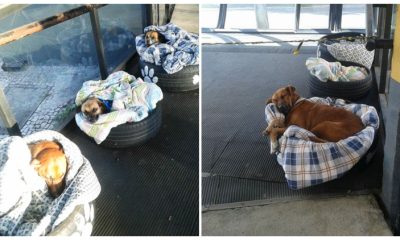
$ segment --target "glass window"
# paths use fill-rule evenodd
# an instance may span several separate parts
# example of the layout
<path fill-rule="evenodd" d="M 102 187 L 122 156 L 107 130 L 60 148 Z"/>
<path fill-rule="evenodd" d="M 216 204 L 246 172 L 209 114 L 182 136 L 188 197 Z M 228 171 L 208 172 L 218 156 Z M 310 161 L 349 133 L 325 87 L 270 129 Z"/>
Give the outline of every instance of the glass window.
<path fill-rule="evenodd" d="M 35 21 L 39 21 L 46 18 L 54 15 L 83 5 L 81 4 L 31 4 L 29 5 L 17 4 L 15 5 L 9 5 L 5 11 L 1 11 L 0 18 L 1 23 L 0 28 L 0 32 L 4 32 L 30 23 Z M 4 20 L 7 19 L 7 21 Z"/>
<path fill-rule="evenodd" d="M 225 29 L 257 29 L 257 24 L 255 10 L 255 4 L 228 4 L 227 7 L 226 19 L 225 24 Z"/>
<path fill-rule="evenodd" d="M 99 13 L 101 32 L 102 34 L 108 72 L 110 72 L 121 63 L 127 60 L 136 51 L 135 44 L 135 37 L 143 33 L 142 9 L 142 5 L 136 5 L 128 4 L 126 5 L 120 4 L 108 5 L 99 9 Z"/>
<path fill-rule="evenodd" d="M 366 7 L 365 5 L 357 4 L 345 4 L 343 5 L 342 14 L 342 29 L 365 29 L 366 13 Z"/>
<path fill-rule="evenodd" d="M 202 8 L 200 13 L 201 15 L 200 20 L 201 18 L 201 28 L 216 28 L 218 22 L 219 12 L 219 4 L 202 4 L 201 7 Z"/>
<path fill-rule="evenodd" d="M 295 24 L 295 4 L 269 4 L 263 5 L 259 4 L 261 5 L 256 5 L 256 9 L 260 8 L 264 8 L 264 14 L 261 10 L 257 12 L 257 19 L 259 19 L 261 14 L 261 16 L 267 16 L 268 25 L 265 29 L 274 29 L 278 30 L 282 29 L 286 30 L 289 29 L 291 30 L 295 28 L 294 24 Z M 259 20 L 258 27 L 260 29 L 264 29 L 262 25 Z"/>
<path fill-rule="evenodd" d="M 327 4 L 321 5 L 323 4 L 303 4 L 301 5 L 300 14 L 300 21 L 299 28 L 302 29 L 328 29 L 329 27 L 329 5 Z"/>

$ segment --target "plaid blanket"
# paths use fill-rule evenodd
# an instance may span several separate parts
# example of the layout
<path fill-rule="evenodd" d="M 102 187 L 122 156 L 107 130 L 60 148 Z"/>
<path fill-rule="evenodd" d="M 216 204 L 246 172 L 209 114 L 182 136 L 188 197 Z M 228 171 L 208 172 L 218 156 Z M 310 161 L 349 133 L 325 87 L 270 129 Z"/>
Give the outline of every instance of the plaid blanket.
<path fill-rule="evenodd" d="M 163 35 L 168 43 L 154 44 L 148 47 L 147 48 L 144 37 L 144 34 L 138 35 L 135 40 L 137 51 L 143 61 L 156 64 L 154 65 L 162 65 L 163 68 L 169 75 L 177 72 L 187 65 L 195 65 L 199 64 L 199 50 L 198 35 L 190 33 L 171 23 L 163 26 L 158 26 L 152 25 L 145 28 L 143 33 L 145 33 L 151 30 L 157 31 Z"/>
<path fill-rule="evenodd" d="M 379 126 L 379 118 L 375 108 L 364 104 L 345 104 L 345 101 L 341 99 L 323 98 L 314 97 L 307 100 L 315 103 L 330 105 L 346 109 L 359 116 L 366 127 L 361 131 L 353 136 L 349 137 L 338 142 L 316 143 L 309 140 L 309 136 L 316 136 L 309 131 L 294 125 L 290 126 L 279 140 L 279 148 L 270 150 L 276 153 L 278 162 L 284 170 L 288 185 L 292 189 L 299 189 L 332 180 L 341 177 L 357 163 L 360 159 L 369 149 L 374 139 L 375 133 Z M 278 111 L 275 105 L 271 103 L 266 106 L 265 111 L 266 120 L 268 124 L 274 119 L 279 118 L 284 119 L 284 115 Z"/>
<path fill-rule="evenodd" d="M 111 112 L 100 115 L 98 120 L 94 123 L 89 122 L 84 116 L 82 112 L 76 114 L 75 117 L 76 122 L 80 129 L 95 140 L 99 144 L 105 140 L 113 127 L 129 122 L 138 122 L 146 118 L 149 112 L 155 109 L 157 102 L 163 99 L 163 94 L 160 88 L 155 83 L 148 83 L 123 71 L 119 71 L 109 75 L 106 80 L 92 81 L 88 81 L 84 82 L 82 87 L 78 92 L 75 101 L 76 106 L 80 106 L 87 98 L 93 96 L 105 100 L 112 100 Z"/>
<path fill-rule="evenodd" d="M 19 137 L 6 137 L 0 141 L 0 236 L 37 236 L 46 235 L 66 219 L 73 211 L 77 205 L 88 203 L 96 199 L 100 192 L 101 188 L 97 178 L 89 162 L 81 153 L 78 147 L 72 142 L 59 133 L 54 131 L 46 130 L 47 131 L 38 132 L 23 138 Z M 45 180 L 38 176 L 37 172 L 30 166 L 31 156 L 28 144 L 36 142 L 42 140 L 57 140 L 63 147 L 69 164 L 66 179 L 66 187 L 63 192 L 58 198 L 54 199 L 50 196 Z"/>

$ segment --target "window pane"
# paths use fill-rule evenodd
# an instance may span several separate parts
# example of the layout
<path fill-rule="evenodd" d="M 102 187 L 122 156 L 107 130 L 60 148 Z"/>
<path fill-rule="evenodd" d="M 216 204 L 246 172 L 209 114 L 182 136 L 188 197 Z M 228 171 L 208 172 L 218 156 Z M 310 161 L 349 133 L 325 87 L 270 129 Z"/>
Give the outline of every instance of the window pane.
<path fill-rule="evenodd" d="M 342 29 L 365 29 L 365 24 L 366 14 L 365 16 L 366 11 L 366 7 L 365 5 L 357 4 L 345 4 L 343 5 L 342 16 Z"/>
<path fill-rule="evenodd" d="M 267 4 L 269 5 L 265 5 L 266 14 L 268 18 L 268 23 L 269 27 L 266 29 L 294 29 L 295 19 L 295 5 L 293 4 Z M 259 25 L 259 29 L 263 29 Z M 256 6 L 259 7 L 261 6 Z"/>
<path fill-rule="evenodd" d="M 201 15 L 201 27 L 204 28 L 216 28 L 218 20 L 219 14 L 219 4 L 202 4 L 202 8 L 200 13 Z"/>
<path fill-rule="evenodd" d="M 287 30 L 294 29 L 295 15 L 295 4 L 228 4 L 227 9 L 227 15 L 225 25 L 225 29 L 249 29 L 268 30 L 272 29 L 279 30 Z"/>
<path fill-rule="evenodd" d="M 70 110 L 76 93 L 82 85 L 85 80 L 100 78 L 89 14 L 86 14 L 80 16 L 13 42 L 0 47 L 0 86 L 3 88 L 16 119 L 24 135 L 46 129 L 57 129 L 64 120 Z M 18 11 L 0 20 L 0 27 L 6 26 L 11 22 L 27 22 L 25 16 Z M 30 5 L 24 10 L 28 12 L 33 9 L 37 12 L 37 16 L 47 17 L 50 9 L 54 6 L 53 11 L 59 11 L 58 5 L 43 6 L 41 11 L 37 5 Z M 0 120 L 0 134 L 7 133 Z"/>
<path fill-rule="evenodd" d="M 226 16 L 225 29 L 257 29 L 257 25 L 255 11 L 255 4 L 228 4 L 227 7 L 227 12 Z"/>
<path fill-rule="evenodd" d="M 329 5 L 327 4 L 321 5 L 323 4 L 302 4 L 301 7 L 300 19 L 300 23 L 299 28 L 302 29 L 328 29 L 329 27 Z"/>
<path fill-rule="evenodd" d="M 113 4 L 100 8 L 99 11 L 100 24 L 103 40 L 105 53 L 108 70 L 110 72 L 116 67 L 124 61 L 136 51 L 135 46 L 135 37 L 143 33 L 142 10 L 142 5 L 122 4 Z"/>

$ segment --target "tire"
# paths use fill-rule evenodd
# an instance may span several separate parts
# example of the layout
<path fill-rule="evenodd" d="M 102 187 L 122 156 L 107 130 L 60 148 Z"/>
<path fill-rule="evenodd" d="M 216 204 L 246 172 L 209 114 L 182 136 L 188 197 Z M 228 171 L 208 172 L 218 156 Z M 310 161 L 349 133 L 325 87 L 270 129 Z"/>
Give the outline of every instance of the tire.
<path fill-rule="evenodd" d="M 158 79 L 157 85 L 164 90 L 170 92 L 183 92 L 195 90 L 199 88 L 199 83 L 194 81 L 194 76 L 199 74 L 199 65 L 190 65 L 186 66 L 178 72 L 172 74 L 168 74 L 162 67 L 151 63 L 145 62 L 140 58 L 139 64 L 141 71 L 142 77 L 145 78 L 146 74 L 145 68 L 147 67 L 149 72 L 152 68 L 154 71 L 154 77 L 157 77 Z"/>
<path fill-rule="evenodd" d="M 116 127 L 112 128 L 108 136 L 100 145 L 104 147 L 113 148 L 123 148 L 141 144 L 149 140 L 155 136 L 158 132 L 161 126 L 161 107 L 159 104 L 146 118 L 139 122 L 133 122 L 122 124 Z"/>
<path fill-rule="evenodd" d="M 343 66 L 359 66 L 363 67 L 368 70 L 368 75 L 365 79 L 361 80 L 346 82 L 335 82 L 331 81 L 323 82 L 316 77 L 310 74 L 309 84 L 310 92 L 313 96 L 324 97 L 331 97 L 340 98 L 348 100 L 355 100 L 359 99 L 364 96 L 368 93 L 372 85 L 372 79 L 370 70 L 361 65 L 356 63 L 346 62 L 341 62 Z"/>
<path fill-rule="evenodd" d="M 77 205 L 76 207 L 70 215 L 50 233 L 46 236 L 86 236 L 86 237 L 90 236 L 93 228 L 94 220 L 94 206 L 93 202 Z"/>
<path fill-rule="evenodd" d="M 327 39 L 324 41 L 319 43 L 318 45 L 317 56 L 324 59 L 329 62 L 333 62 L 340 61 L 335 58 L 335 57 L 330 54 L 327 48 L 327 44 L 328 45 L 339 42 L 338 40 L 334 40 L 335 38 L 346 37 L 357 37 L 364 36 L 364 34 L 355 32 L 341 32 L 343 33 L 330 34 L 322 37 L 321 39 Z"/>

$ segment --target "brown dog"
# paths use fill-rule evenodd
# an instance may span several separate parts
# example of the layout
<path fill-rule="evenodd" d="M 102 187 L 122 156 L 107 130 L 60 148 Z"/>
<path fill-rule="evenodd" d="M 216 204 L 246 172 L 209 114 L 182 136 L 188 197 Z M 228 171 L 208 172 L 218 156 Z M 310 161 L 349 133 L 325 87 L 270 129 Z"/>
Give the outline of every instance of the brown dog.
<path fill-rule="evenodd" d="M 146 46 L 148 47 L 153 44 L 161 43 L 165 43 L 165 37 L 163 35 L 156 31 L 148 31 L 147 33 L 146 31 L 145 38 Z"/>
<path fill-rule="evenodd" d="M 51 141 L 42 141 L 37 143 L 29 145 L 30 150 L 32 159 L 31 164 L 41 177 L 44 178 L 49 189 L 51 195 L 55 198 L 61 194 L 65 187 L 65 178 L 67 171 L 68 164 L 63 149 L 61 145 L 55 142 Z"/>
<path fill-rule="evenodd" d="M 274 103 L 279 111 L 285 115 L 285 121 L 275 120 L 270 123 L 263 133 L 269 136 L 273 146 L 277 146 L 277 138 L 284 133 L 288 126 L 295 125 L 310 131 L 317 136 L 309 139 L 315 142 L 336 142 L 346 138 L 362 130 L 364 126 L 360 118 L 351 112 L 341 108 L 320 104 L 314 103 L 305 99 L 303 101 L 295 91 L 296 89 L 292 86 L 287 87 L 278 89 L 266 103 Z"/>
<path fill-rule="evenodd" d="M 103 102 L 99 100 L 100 99 L 93 97 L 89 97 L 81 106 L 81 112 L 83 113 L 87 120 L 93 123 L 97 121 L 99 117 L 99 115 L 106 113 L 106 107 Z"/>

